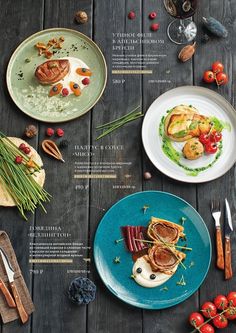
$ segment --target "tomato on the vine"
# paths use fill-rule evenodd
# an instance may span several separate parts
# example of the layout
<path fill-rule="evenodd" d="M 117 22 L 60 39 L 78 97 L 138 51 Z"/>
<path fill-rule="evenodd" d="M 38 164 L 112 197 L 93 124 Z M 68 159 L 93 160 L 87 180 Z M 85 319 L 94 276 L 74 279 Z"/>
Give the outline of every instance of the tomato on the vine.
<path fill-rule="evenodd" d="M 220 314 L 213 319 L 213 323 L 216 328 L 226 328 L 228 325 L 228 319 L 222 314 Z"/>
<path fill-rule="evenodd" d="M 215 316 L 216 316 L 217 312 L 216 305 L 211 302 L 206 302 L 202 305 L 201 310 L 202 314 L 207 318 L 211 318 Z"/>
<path fill-rule="evenodd" d="M 231 307 L 232 308 L 228 308 L 226 312 L 224 313 L 225 317 L 229 320 L 233 320 L 236 319 L 236 309 Z"/>
<path fill-rule="evenodd" d="M 212 71 L 216 74 L 222 72 L 223 72 L 224 68 L 224 66 L 221 62 L 217 61 L 213 63 L 212 66 Z"/>
<path fill-rule="evenodd" d="M 215 154 L 217 152 L 218 148 L 217 144 L 214 142 L 208 142 L 205 146 L 205 152 L 208 154 Z"/>
<path fill-rule="evenodd" d="M 201 135 L 200 133 L 199 140 L 203 145 L 204 145 L 208 144 L 210 140 L 209 137 L 209 135 L 207 134 L 202 133 Z"/>
<path fill-rule="evenodd" d="M 225 73 L 221 72 L 217 74 L 216 77 L 216 81 L 218 85 L 224 85 L 228 83 L 228 77 Z"/>
<path fill-rule="evenodd" d="M 214 142 L 218 142 L 221 141 L 222 137 L 222 133 L 218 132 L 214 132 L 210 134 L 210 141 Z"/>
<path fill-rule="evenodd" d="M 234 291 L 230 292 L 227 296 L 227 299 L 229 303 L 229 305 L 236 307 L 236 292 Z"/>
<path fill-rule="evenodd" d="M 214 73 L 211 71 L 205 71 L 203 75 L 203 80 L 207 83 L 211 83 L 215 81 Z"/>
<path fill-rule="evenodd" d="M 197 327 L 198 327 L 204 323 L 204 319 L 202 315 L 200 313 L 196 312 L 195 312 L 191 314 L 190 314 L 189 318 L 189 322 L 192 326 L 196 328 Z"/>
<path fill-rule="evenodd" d="M 213 326 L 209 324 L 207 324 L 203 325 L 200 329 L 199 332 L 204 333 L 214 333 L 215 331 L 215 330 Z"/>
<path fill-rule="evenodd" d="M 227 298 L 223 295 L 219 295 L 214 299 L 214 303 L 217 309 L 220 310 L 225 310 L 228 306 L 228 302 Z"/>

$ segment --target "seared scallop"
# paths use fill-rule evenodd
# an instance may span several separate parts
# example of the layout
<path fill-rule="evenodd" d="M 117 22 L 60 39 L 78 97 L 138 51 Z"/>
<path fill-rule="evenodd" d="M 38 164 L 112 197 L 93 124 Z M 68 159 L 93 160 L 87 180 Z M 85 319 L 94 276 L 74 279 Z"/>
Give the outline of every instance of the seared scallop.
<path fill-rule="evenodd" d="M 190 139 L 185 143 L 185 144 L 183 148 L 183 153 L 184 157 L 190 160 L 194 160 L 199 158 L 203 155 L 204 149 L 203 145 L 202 144 L 198 139 L 194 138 Z"/>

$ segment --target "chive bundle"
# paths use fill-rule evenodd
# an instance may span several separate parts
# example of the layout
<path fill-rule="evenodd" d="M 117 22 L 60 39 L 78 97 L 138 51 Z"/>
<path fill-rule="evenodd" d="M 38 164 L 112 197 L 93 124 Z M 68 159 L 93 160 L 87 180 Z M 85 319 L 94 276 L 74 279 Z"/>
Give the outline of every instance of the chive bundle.
<path fill-rule="evenodd" d="M 134 110 L 123 116 L 115 120 L 96 127 L 96 130 L 100 130 L 104 131 L 95 139 L 98 140 L 117 129 L 122 126 L 143 116 L 142 112 L 138 111 L 137 110 L 141 107 L 139 106 L 134 109 Z"/>
<path fill-rule="evenodd" d="M 28 166 L 30 161 L 29 157 L 21 151 L 20 151 L 16 145 L 7 138 L 4 134 L 0 132 L 0 178 L 1 182 L 9 194 L 13 199 L 19 211 L 23 218 L 27 220 L 25 213 L 29 211 L 34 213 L 36 207 L 39 206 L 46 212 L 46 211 L 42 203 L 50 201 L 50 194 L 45 191 L 36 181 L 32 175 L 41 170 L 41 167 L 34 162 L 33 163 L 33 168 Z M 16 156 L 22 156 L 22 164 L 16 164 L 15 161 Z"/>

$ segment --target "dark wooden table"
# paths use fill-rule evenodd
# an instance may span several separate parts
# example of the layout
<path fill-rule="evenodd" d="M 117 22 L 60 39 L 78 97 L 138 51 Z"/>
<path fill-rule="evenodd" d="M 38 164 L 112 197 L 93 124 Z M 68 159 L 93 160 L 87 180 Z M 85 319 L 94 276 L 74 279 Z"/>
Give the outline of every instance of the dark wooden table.
<path fill-rule="evenodd" d="M 229 75 L 229 85 L 220 88 L 218 92 L 234 105 L 235 96 L 236 41 L 236 8 L 234 0 L 201 0 L 194 18 L 199 28 L 197 40 L 198 47 L 194 60 L 181 65 L 177 60 L 178 46 L 170 42 L 166 35 L 167 24 L 173 19 L 164 11 L 162 0 L 70 0 L 66 1 L 54 0 L 6 0 L 1 2 L 0 17 L 0 73 L 2 88 L 0 92 L 0 129 L 8 135 L 21 137 L 25 126 L 31 123 L 38 125 L 39 135 L 29 142 L 41 152 L 40 144 L 45 136 L 45 129 L 50 125 L 35 121 L 24 115 L 14 104 L 9 96 L 5 82 L 6 67 L 12 52 L 26 37 L 42 29 L 54 27 L 64 27 L 79 30 L 92 38 L 101 48 L 105 55 L 108 67 L 108 82 L 104 95 L 92 111 L 80 118 L 62 125 L 71 143 L 65 156 L 66 164 L 60 164 L 43 155 L 44 163 L 47 175 L 46 188 L 53 196 L 46 215 L 40 210 L 26 222 L 21 219 L 16 209 L 0 208 L 0 228 L 9 234 L 25 278 L 32 295 L 36 310 L 28 323 L 23 326 L 17 321 L 1 326 L 1 333 L 73 333 L 77 332 L 102 333 L 136 332 L 141 333 L 182 333 L 192 331 L 187 322 L 188 314 L 198 309 L 200 304 L 220 293 L 227 294 L 230 290 L 235 289 L 236 277 L 229 282 L 224 281 L 222 273 L 215 268 L 214 226 L 208 206 L 212 198 L 229 199 L 234 220 L 236 215 L 235 169 L 233 168 L 222 177 L 212 182 L 197 185 L 181 183 L 168 178 L 154 168 L 143 151 L 140 132 L 142 121 L 139 120 L 126 126 L 101 140 L 100 145 L 124 145 L 124 150 L 118 152 L 102 151 L 90 160 L 130 162 L 116 180 L 95 179 L 78 181 L 73 178 L 75 157 L 73 155 L 75 145 L 90 145 L 97 144 L 95 126 L 111 120 L 128 112 L 134 106 L 141 104 L 144 113 L 154 99 L 164 92 L 177 86 L 188 85 L 203 85 L 201 79 L 203 71 L 209 68 L 213 61 L 222 60 Z M 171 192 L 184 198 L 198 210 L 208 226 L 213 244 L 213 256 L 209 274 L 200 289 L 182 304 L 162 311 L 150 311 L 134 308 L 122 302 L 113 296 L 102 283 L 95 269 L 92 256 L 89 277 L 96 282 L 98 288 L 96 300 L 88 306 L 77 307 L 68 300 L 66 293 L 69 283 L 77 275 L 68 273 L 68 265 L 46 264 L 29 264 L 29 244 L 32 240 L 29 236 L 31 226 L 57 226 L 72 234 L 74 240 L 82 240 L 85 245 L 92 247 L 95 230 L 105 210 L 117 201 L 130 193 L 151 189 Z M 139 50 L 146 54 L 164 53 L 168 56 L 159 65 L 153 66 L 153 75 L 112 75 L 112 32 L 149 32 L 150 22 L 147 15 L 153 10 L 157 10 L 160 29 L 153 36 L 164 40 L 164 45 L 143 44 Z M 211 15 L 216 17 L 230 29 L 229 39 L 211 41 L 205 44 L 201 42 L 202 34 L 201 17 Z M 78 26 L 73 20 L 74 14 L 78 9 L 84 9 L 90 16 L 87 24 Z M 143 173 L 146 169 L 154 175 L 150 181 L 143 181 Z M 69 269 L 86 269 L 86 263 L 76 262 Z M 137 15 L 134 21 L 127 20 L 127 13 L 133 9 Z M 232 241 L 232 252 L 235 264 L 236 252 L 235 235 Z M 236 326 L 233 322 L 224 332 L 235 332 Z M 125 188 L 113 188 L 114 184 L 123 185 L 132 185 Z M 167 81 L 160 83 L 150 83 L 150 79 Z M 125 79 L 125 83 L 116 83 L 115 79 Z M 130 174 L 132 178 L 125 178 L 123 173 Z M 37 269 L 43 269 L 42 274 L 37 274 Z M 75 189 L 78 184 L 82 185 L 81 189 Z M 234 275 L 236 276 L 236 267 L 234 263 Z"/>

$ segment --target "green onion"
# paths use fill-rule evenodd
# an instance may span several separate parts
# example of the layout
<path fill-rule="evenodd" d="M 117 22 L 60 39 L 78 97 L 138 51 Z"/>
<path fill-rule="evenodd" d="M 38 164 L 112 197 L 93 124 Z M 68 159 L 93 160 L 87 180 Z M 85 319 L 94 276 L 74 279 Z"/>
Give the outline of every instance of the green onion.
<path fill-rule="evenodd" d="M 19 211 L 23 218 L 27 220 L 26 212 L 30 212 L 34 213 L 37 206 L 41 206 L 45 213 L 46 211 L 42 203 L 50 201 L 51 195 L 47 192 L 38 184 L 33 176 L 36 173 L 41 171 L 41 167 L 34 162 L 33 167 L 33 171 L 27 164 L 30 160 L 29 156 L 25 154 L 12 142 L 0 131 L 0 181 L 2 185 L 14 201 Z M 16 156 L 22 156 L 22 164 L 16 164 L 15 161 Z"/>
<path fill-rule="evenodd" d="M 139 106 L 134 109 L 134 110 L 123 116 L 110 122 L 100 125 L 96 127 L 96 130 L 100 130 L 104 131 L 95 139 L 98 140 L 105 136 L 124 125 L 139 118 L 144 116 L 141 111 L 136 111 L 141 107 Z"/>

